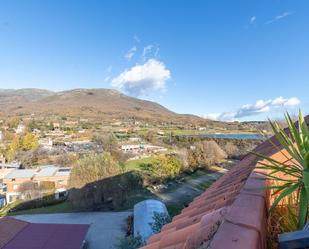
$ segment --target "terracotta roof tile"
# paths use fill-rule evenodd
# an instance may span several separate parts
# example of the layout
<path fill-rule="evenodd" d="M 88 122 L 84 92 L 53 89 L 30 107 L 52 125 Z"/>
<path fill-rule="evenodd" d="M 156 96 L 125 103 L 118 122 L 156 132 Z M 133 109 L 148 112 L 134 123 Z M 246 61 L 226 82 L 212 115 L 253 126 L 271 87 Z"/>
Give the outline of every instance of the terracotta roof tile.
<path fill-rule="evenodd" d="M 246 227 L 239 226 L 228 222 L 224 222 L 219 228 L 215 235 L 214 236 L 210 244 L 209 249 L 243 249 L 260 248 L 259 239 L 258 241 L 259 236 L 258 232 L 254 230 L 247 229 Z"/>

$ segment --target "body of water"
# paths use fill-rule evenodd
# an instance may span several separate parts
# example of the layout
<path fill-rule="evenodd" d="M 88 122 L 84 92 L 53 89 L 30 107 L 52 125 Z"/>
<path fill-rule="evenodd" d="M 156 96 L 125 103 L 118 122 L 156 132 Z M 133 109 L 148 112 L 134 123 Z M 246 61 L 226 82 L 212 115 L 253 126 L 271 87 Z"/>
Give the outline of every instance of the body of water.
<path fill-rule="evenodd" d="M 193 137 L 210 138 L 214 138 L 231 139 L 253 139 L 255 140 L 260 139 L 264 139 L 262 138 L 264 137 L 259 134 L 200 134 L 196 135 L 183 135 L 186 136 Z"/>

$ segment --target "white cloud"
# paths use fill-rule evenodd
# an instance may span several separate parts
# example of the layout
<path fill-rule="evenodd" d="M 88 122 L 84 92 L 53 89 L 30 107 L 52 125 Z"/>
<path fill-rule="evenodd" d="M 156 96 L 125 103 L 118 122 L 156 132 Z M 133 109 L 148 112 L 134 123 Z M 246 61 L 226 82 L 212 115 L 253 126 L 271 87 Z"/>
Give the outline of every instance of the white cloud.
<path fill-rule="evenodd" d="M 137 50 L 137 47 L 135 46 L 130 49 L 128 51 L 125 55 L 125 57 L 129 62 L 135 54 Z"/>
<path fill-rule="evenodd" d="M 165 91 L 166 87 L 166 81 L 170 79 L 171 75 L 170 70 L 167 69 L 163 62 L 161 62 L 155 59 L 150 59 L 142 65 L 137 65 L 128 70 L 126 70 L 113 79 L 112 79 L 111 83 L 113 87 L 123 90 L 129 94 L 135 96 L 144 96 L 148 94 L 152 91 Z"/>
<path fill-rule="evenodd" d="M 153 50 L 153 45 L 147 45 L 147 46 L 143 48 L 143 50 L 142 57 L 145 58 L 150 52 L 151 54 L 152 48 Z"/>
<path fill-rule="evenodd" d="M 133 38 L 135 41 L 135 42 L 140 43 L 140 40 L 138 36 L 136 35 L 134 35 Z"/>
<path fill-rule="evenodd" d="M 142 57 L 144 61 L 150 56 L 151 57 L 157 57 L 158 55 L 160 50 L 159 45 L 155 45 L 149 44 L 151 45 L 148 45 L 143 48 Z"/>
<path fill-rule="evenodd" d="M 212 120 L 223 121 L 230 122 L 237 121 L 237 119 L 235 117 L 235 113 L 231 112 L 225 112 L 221 113 L 211 113 L 203 116 L 204 118 Z"/>
<path fill-rule="evenodd" d="M 110 82 L 108 81 L 112 78 L 110 76 L 106 76 L 104 79 L 104 82 Z"/>
<path fill-rule="evenodd" d="M 272 19 L 266 22 L 265 23 L 265 24 L 269 24 L 279 21 L 279 20 L 287 17 L 295 13 L 289 12 L 284 12 L 280 15 L 275 16 L 273 19 Z"/>
<path fill-rule="evenodd" d="M 250 24 L 254 24 L 256 21 L 256 16 L 252 16 L 250 19 Z"/>
<path fill-rule="evenodd" d="M 214 120 L 227 121 L 233 121 L 237 120 L 241 118 L 247 117 L 260 114 L 261 113 L 269 112 L 275 108 L 281 107 L 285 107 L 288 108 L 297 106 L 300 104 L 300 100 L 296 97 L 288 98 L 279 97 L 272 100 L 259 100 L 255 102 L 257 103 L 252 104 L 248 104 L 244 105 L 236 111 L 234 112 L 212 113 L 204 116 L 207 118 Z"/>
<path fill-rule="evenodd" d="M 274 106 L 278 106 L 291 107 L 296 106 L 300 104 L 300 100 L 298 98 L 294 97 L 287 99 L 286 99 L 282 97 L 279 97 L 277 98 L 272 101 L 272 105 Z"/>

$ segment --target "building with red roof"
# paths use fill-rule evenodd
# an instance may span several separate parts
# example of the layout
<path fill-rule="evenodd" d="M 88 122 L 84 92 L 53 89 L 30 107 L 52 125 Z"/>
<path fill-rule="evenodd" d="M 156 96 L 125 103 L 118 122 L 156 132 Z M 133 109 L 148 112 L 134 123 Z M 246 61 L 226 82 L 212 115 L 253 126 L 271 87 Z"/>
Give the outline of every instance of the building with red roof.
<path fill-rule="evenodd" d="M 10 217 L 0 218 L 0 249 L 82 249 L 85 242 L 85 237 L 90 225 L 80 224 L 43 224 L 31 223 L 23 221 Z"/>

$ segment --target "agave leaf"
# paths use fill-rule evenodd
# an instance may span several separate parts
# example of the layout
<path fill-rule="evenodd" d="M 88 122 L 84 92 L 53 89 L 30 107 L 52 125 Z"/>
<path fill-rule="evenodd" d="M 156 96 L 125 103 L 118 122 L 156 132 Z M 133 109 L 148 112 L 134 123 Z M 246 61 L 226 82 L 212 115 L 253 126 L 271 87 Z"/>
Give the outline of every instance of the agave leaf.
<path fill-rule="evenodd" d="M 262 157 L 267 161 L 270 163 L 261 162 L 263 161 L 258 162 L 258 164 L 264 166 L 268 169 L 272 168 L 273 169 L 278 169 L 278 171 L 282 171 L 284 172 L 286 171 L 297 172 L 301 174 L 303 170 L 299 168 L 299 166 L 298 165 L 290 164 L 281 163 L 271 158 L 260 156 Z M 258 168 L 260 168 L 259 165 Z"/>
<path fill-rule="evenodd" d="M 293 142 L 289 136 L 288 138 L 288 136 L 283 129 L 279 126 L 277 122 L 272 123 L 271 121 L 270 121 L 274 134 L 275 132 L 276 137 L 282 146 L 291 156 L 293 158 L 299 162 L 302 166 L 303 160 L 303 159 L 301 155 L 297 149 L 295 147 Z"/>
<path fill-rule="evenodd" d="M 249 153 L 256 155 L 256 156 L 264 159 L 268 161 L 277 165 L 280 165 L 285 164 L 272 158 L 264 155 L 260 153 L 253 151 L 252 151 Z M 261 163 L 260 161 L 259 163 Z"/>
<path fill-rule="evenodd" d="M 299 210 L 299 215 L 298 220 L 299 218 L 298 228 L 301 229 L 302 229 L 306 221 L 307 216 L 308 204 L 308 200 L 306 191 L 303 187 L 300 192 Z"/>
<path fill-rule="evenodd" d="M 265 169 L 271 171 L 265 174 L 272 175 L 276 173 L 281 172 L 288 174 L 297 178 L 303 177 L 302 176 L 302 172 L 297 169 L 298 170 L 291 168 L 293 169 L 286 167 L 286 169 L 283 165 L 282 168 L 278 167 L 277 165 L 273 165 L 264 163 L 260 163 L 260 165 L 256 167 L 259 169 Z M 264 166 L 259 166 L 262 165 Z"/>
<path fill-rule="evenodd" d="M 287 183 L 280 186 L 278 186 L 278 187 L 272 194 L 272 195 L 276 195 L 282 191 L 284 189 L 288 187 L 293 184 L 292 181 L 291 183 Z"/>
<path fill-rule="evenodd" d="M 308 150 L 309 152 L 309 129 L 307 124 L 301 111 L 300 109 L 299 114 L 299 128 L 302 134 L 304 146 L 307 152 Z"/>
<path fill-rule="evenodd" d="M 294 139 L 297 146 L 301 152 L 304 150 L 302 138 L 301 134 L 297 129 L 289 114 L 287 112 L 285 115 L 286 121 L 287 121 L 290 132 L 293 138 Z"/>
<path fill-rule="evenodd" d="M 307 171 L 309 167 L 309 151 L 308 151 L 305 156 L 304 159 L 304 161 Z"/>
<path fill-rule="evenodd" d="M 271 212 L 278 204 L 283 198 L 291 194 L 299 188 L 299 183 L 297 183 L 295 184 L 290 186 L 284 189 L 281 193 L 276 199 L 273 203 L 270 209 Z"/>
<path fill-rule="evenodd" d="M 275 176 L 271 173 L 273 172 L 269 173 L 266 173 L 260 172 L 260 174 L 266 176 L 267 178 L 267 180 L 272 180 L 270 179 L 278 178 L 278 180 L 282 181 L 286 181 L 289 182 L 291 181 L 295 182 L 295 180 L 289 179 L 285 179 L 279 178 Z M 298 179 L 302 176 L 301 175 L 299 176 L 300 175 L 295 175 L 295 178 Z M 286 173 L 290 175 L 292 174 Z M 267 169 L 266 166 L 265 169 Z M 263 170 L 263 167 L 262 168 Z"/>

